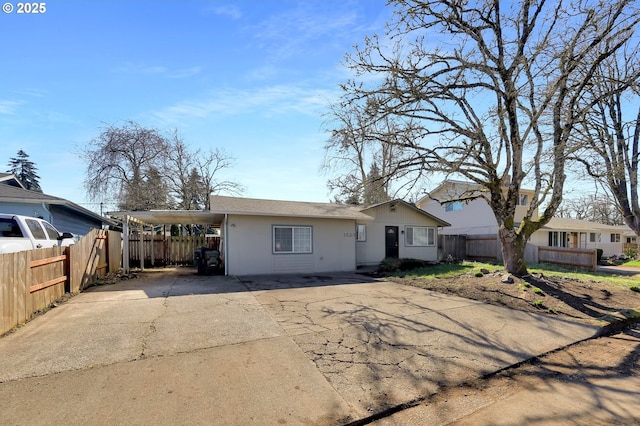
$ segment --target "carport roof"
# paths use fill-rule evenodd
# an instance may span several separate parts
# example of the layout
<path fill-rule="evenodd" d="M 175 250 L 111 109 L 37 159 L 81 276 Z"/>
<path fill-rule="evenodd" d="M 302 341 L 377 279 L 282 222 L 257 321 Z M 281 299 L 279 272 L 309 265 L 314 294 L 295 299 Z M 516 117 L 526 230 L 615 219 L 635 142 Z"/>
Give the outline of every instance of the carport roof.
<path fill-rule="evenodd" d="M 146 225 L 179 224 L 204 224 L 216 226 L 220 226 L 224 218 L 224 214 L 219 214 L 208 211 L 186 210 L 150 210 L 148 211 L 124 211 L 108 212 L 109 216 L 119 221 L 125 221 L 128 216 L 130 222 L 140 223 Z"/>

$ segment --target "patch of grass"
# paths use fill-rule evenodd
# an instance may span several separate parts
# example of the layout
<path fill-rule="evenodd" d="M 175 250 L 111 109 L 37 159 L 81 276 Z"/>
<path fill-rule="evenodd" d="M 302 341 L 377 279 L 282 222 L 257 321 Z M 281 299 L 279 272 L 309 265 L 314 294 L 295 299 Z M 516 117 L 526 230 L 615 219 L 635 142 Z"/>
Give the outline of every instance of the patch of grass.
<path fill-rule="evenodd" d="M 546 309 L 546 307 L 541 299 L 538 299 L 533 302 L 532 303 L 533 306 L 539 309 Z"/>
<path fill-rule="evenodd" d="M 480 269 L 487 269 L 489 270 L 496 269 L 497 265 L 488 263 L 464 261 L 460 263 L 427 265 L 405 272 L 403 275 L 407 277 L 426 279 L 447 278 L 459 276 L 465 274 L 472 274 L 481 273 Z"/>
<path fill-rule="evenodd" d="M 534 287 L 533 290 L 534 293 L 540 295 L 544 295 L 544 293 L 540 288 L 536 287 Z"/>
<path fill-rule="evenodd" d="M 640 260 L 631 260 L 623 263 L 624 266 L 639 267 L 640 269 Z"/>
<path fill-rule="evenodd" d="M 636 292 L 640 292 L 640 287 L 636 285 L 633 285 L 629 287 L 630 290 Z"/>
<path fill-rule="evenodd" d="M 634 276 L 624 275 L 613 275 L 609 273 L 595 272 L 577 268 L 569 268 L 558 265 L 542 263 L 530 265 L 528 269 L 530 273 L 540 273 L 548 278 L 567 279 L 585 282 L 606 282 L 609 284 L 614 284 L 626 287 L 633 285 L 637 285 L 639 274 Z"/>

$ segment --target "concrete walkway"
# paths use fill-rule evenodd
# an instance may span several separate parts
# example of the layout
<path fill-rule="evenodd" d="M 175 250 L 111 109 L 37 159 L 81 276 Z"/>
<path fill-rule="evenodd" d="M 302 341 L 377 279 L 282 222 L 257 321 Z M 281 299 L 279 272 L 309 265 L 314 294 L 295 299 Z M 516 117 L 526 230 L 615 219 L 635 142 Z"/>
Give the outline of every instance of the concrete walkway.
<path fill-rule="evenodd" d="M 596 334 L 596 327 L 508 309 L 352 274 L 300 276 L 198 277 L 189 269 L 166 273 L 148 273 L 135 280 L 93 288 L 0 339 L 0 424 L 218 424 L 222 425 L 269 424 L 346 424 L 431 394 L 440 387 L 458 384 Z"/>

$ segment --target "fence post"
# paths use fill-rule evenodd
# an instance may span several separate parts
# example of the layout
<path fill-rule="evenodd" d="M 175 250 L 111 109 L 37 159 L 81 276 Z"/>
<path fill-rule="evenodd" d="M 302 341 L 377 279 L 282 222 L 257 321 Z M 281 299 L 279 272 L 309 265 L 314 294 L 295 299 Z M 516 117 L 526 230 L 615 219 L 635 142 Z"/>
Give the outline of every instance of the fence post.
<path fill-rule="evenodd" d="M 67 280 L 65 282 L 65 293 L 71 293 L 71 282 L 72 278 L 71 273 L 72 268 L 71 265 L 72 265 L 71 258 L 71 246 L 66 246 L 65 249 L 66 260 L 65 261 L 65 275 L 67 276 Z"/>

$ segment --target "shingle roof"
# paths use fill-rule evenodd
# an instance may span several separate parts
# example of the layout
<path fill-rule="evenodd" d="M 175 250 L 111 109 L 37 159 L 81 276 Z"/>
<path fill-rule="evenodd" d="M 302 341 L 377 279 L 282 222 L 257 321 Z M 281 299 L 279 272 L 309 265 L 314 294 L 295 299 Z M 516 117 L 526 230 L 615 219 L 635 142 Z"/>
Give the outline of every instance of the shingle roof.
<path fill-rule="evenodd" d="M 398 203 L 402 204 L 408 208 L 413 210 L 420 214 L 425 216 L 436 222 L 440 226 L 450 226 L 451 224 L 423 210 L 412 204 L 400 199 L 396 199 L 389 201 L 380 203 L 369 206 L 360 207 L 360 211 L 364 211 L 380 206 L 380 205 Z"/>
<path fill-rule="evenodd" d="M 619 228 L 615 226 L 592 222 L 584 220 L 565 218 L 560 218 L 554 217 L 545 225 L 540 229 L 547 230 L 578 231 L 608 231 L 612 232 L 619 231 Z"/>
<path fill-rule="evenodd" d="M 109 223 L 109 220 L 68 200 L 38 192 L 25 189 L 8 185 L 0 184 L 0 202 L 27 203 L 31 203 L 35 204 L 44 203 L 52 205 L 61 205 L 82 215 L 101 220 L 106 223 Z"/>
<path fill-rule="evenodd" d="M 307 217 L 345 219 L 368 220 L 372 220 L 372 217 L 361 212 L 359 207 L 328 203 L 321 203 L 275 200 L 247 198 L 233 197 L 212 195 L 210 199 L 211 201 L 211 211 L 215 213 L 240 214 L 248 215 L 269 216 Z"/>
<path fill-rule="evenodd" d="M 14 174 L 8 173 L 0 173 L 0 184 L 4 185 L 8 185 L 16 187 L 24 188 L 23 184 L 20 181 Z"/>

